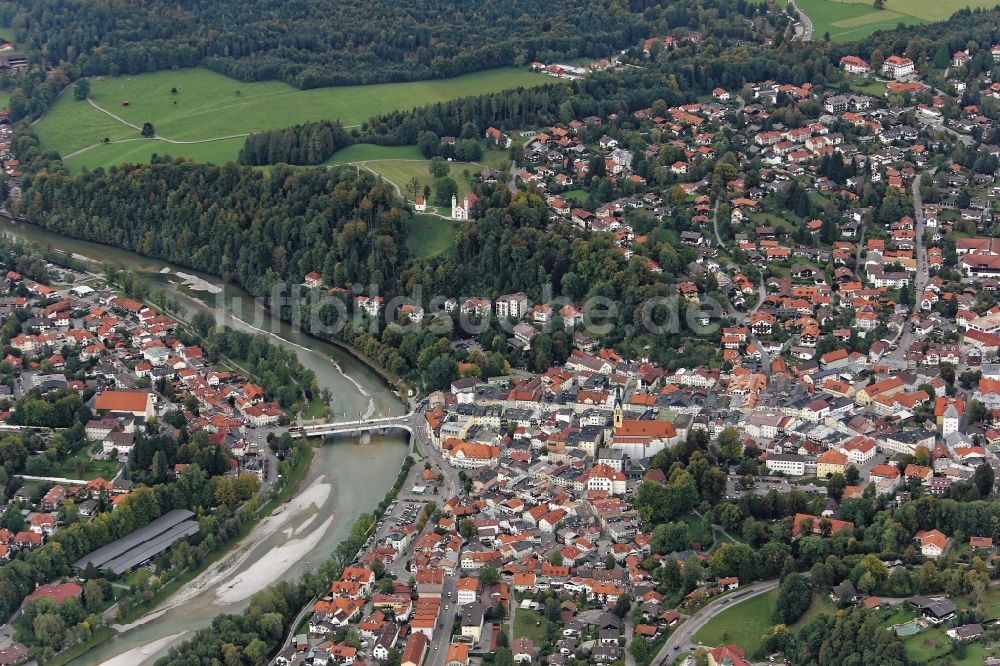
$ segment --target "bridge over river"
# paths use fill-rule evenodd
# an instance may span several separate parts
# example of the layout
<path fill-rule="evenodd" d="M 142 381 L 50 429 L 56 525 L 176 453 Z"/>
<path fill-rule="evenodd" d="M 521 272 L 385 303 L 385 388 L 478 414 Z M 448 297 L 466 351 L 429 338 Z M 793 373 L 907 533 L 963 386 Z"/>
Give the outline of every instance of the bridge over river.
<path fill-rule="evenodd" d="M 410 411 L 406 415 L 331 422 L 290 427 L 288 432 L 292 438 L 311 437 L 321 437 L 337 435 L 356 435 L 373 432 L 385 432 L 391 430 L 403 430 L 412 435 L 419 426 L 420 417 L 418 413 Z"/>

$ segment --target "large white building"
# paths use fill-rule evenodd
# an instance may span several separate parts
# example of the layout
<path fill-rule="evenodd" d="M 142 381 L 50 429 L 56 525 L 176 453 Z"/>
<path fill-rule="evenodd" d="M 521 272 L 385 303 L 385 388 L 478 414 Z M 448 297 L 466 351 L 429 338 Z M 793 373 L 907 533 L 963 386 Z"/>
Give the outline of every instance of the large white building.
<path fill-rule="evenodd" d="M 909 58 L 900 56 L 892 55 L 884 60 L 882 68 L 882 72 L 887 75 L 898 79 L 913 74 L 915 70 L 913 61 Z"/>
<path fill-rule="evenodd" d="M 781 472 L 789 476 L 804 476 L 806 472 L 806 457 L 795 454 L 776 454 L 768 456 L 766 463 L 766 467 L 773 472 Z"/>
<path fill-rule="evenodd" d="M 456 220 L 465 221 L 471 219 L 469 217 L 471 205 L 468 197 L 466 197 L 460 206 L 455 195 L 453 194 L 451 206 L 451 219 Z"/>

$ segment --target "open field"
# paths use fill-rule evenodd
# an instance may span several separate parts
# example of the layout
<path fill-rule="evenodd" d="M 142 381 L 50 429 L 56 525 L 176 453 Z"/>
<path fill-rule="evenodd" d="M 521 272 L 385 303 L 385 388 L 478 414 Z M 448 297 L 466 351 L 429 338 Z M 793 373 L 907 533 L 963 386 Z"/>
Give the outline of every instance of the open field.
<path fill-rule="evenodd" d="M 434 180 L 430 173 L 430 161 L 422 159 L 386 159 L 361 162 L 362 166 L 380 175 L 397 186 L 405 198 L 409 199 L 413 198 L 406 192 L 406 185 L 415 178 L 420 182 L 419 191 L 422 192 L 425 186 L 429 186 L 433 189 Z M 461 199 L 471 193 L 472 189 L 470 179 L 483 170 L 483 166 L 478 164 L 462 162 L 451 162 L 449 177 L 456 181 L 458 188 L 458 198 Z"/>
<path fill-rule="evenodd" d="M 410 252 L 414 255 L 420 257 L 432 257 L 444 253 L 451 247 L 460 228 L 461 223 L 431 215 L 418 215 L 414 216 L 407 231 L 407 242 Z"/>
<path fill-rule="evenodd" d="M 356 125 L 374 115 L 471 95 L 550 82 L 546 76 L 520 69 L 501 68 L 444 80 L 300 90 L 279 82 L 243 83 L 202 68 L 154 72 L 136 76 L 95 78 L 91 82 L 91 99 L 100 109 L 74 98 L 72 89 L 67 89 L 34 127 L 44 148 L 56 150 L 65 157 L 87 147 L 100 144 L 105 138 L 112 142 L 140 137 L 136 127 L 151 121 L 158 135 L 170 141 L 140 141 L 100 146 L 66 159 L 68 167 L 75 170 L 141 160 L 154 152 L 216 162 L 235 159 L 243 140 L 233 139 L 209 143 L 191 143 L 325 119 L 338 119 L 348 126 Z"/>
<path fill-rule="evenodd" d="M 531 639 L 536 646 L 544 645 L 548 621 L 537 612 L 529 610 L 522 610 L 518 609 L 515 613 L 514 626 L 514 638 L 525 637 Z"/>
<path fill-rule="evenodd" d="M 363 162 L 371 160 L 390 160 L 397 159 L 420 160 L 424 159 L 416 145 L 398 146 L 383 146 L 372 144 L 355 144 L 338 151 L 324 164 L 329 166 L 350 163 Z"/>
<path fill-rule="evenodd" d="M 907 25 L 914 25 L 937 19 L 920 15 L 922 6 L 931 4 L 920 0 L 908 3 L 901 0 L 886 0 L 886 10 L 875 10 L 870 2 L 861 3 L 843 2 L 836 0 L 796 0 L 796 5 L 812 19 L 814 26 L 813 39 L 820 40 L 828 31 L 832 40 L 841 42 L 859 40 L 879 30 L 893 29 L 900 23 Z"/>
<path fill-rule="evenodd" d="M 53 476 L 90 480 L 99 477 L 109 480 L 113 479 L 121 466 L 117 461 L 99 460 L 92 460 L 88 451 L 89 447 L 85 447 L 66 459 L 54 464 L 50 473 Z M 98 450 L 101 448 L 95 445 L 94 450 Z"/>
<path fill-rule="evenodd" d="M 0 28 L 0 39 L 10 42 L 14 46 L 13 50 L 4 52 L 0 55 L 10 56 L 11 55 L 20 55 L 24 53 L 23 49 L 21 49 L 15 38 L 14 32 L 15 32 L 13 28 Z"/>
<path fill-rule="evenodd" d="M 694 635 L 693 640 L 708 646 L 713 646 L 732 643 L 744 648 L 749 652 L 755 649 L 774 624 L 771 619 L 774 606 L 778 593 L 777 588 L 766 594 L 762 594 L 737 604 L 713 618 Z M 788 627 L 792 632 L 796 632 L 811 619 L 820 613 L 832 613 L 836 610 L 826 598 L 814 594 L 809 608 L 798 621 Z"/>

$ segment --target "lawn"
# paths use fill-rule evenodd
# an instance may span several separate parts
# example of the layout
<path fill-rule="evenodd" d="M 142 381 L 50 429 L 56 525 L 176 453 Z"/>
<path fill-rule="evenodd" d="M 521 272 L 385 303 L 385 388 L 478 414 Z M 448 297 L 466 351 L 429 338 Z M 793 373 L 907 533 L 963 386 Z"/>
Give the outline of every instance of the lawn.
<path fill-rule="evenodd" d="M 697 632 L 693 638 L 695 642 L 710 646 L 733 643 L 752 652 L 774 625 L 771 619 L 774 606 L 778 593 L 777 589 L 766 594 L 762 594 L 737 604 L 716 616 Z M 800 619 L 789 627 L 790 631 L 796 632 L 810 620 L 818 614 L 835 612 L 835 608 L 826 598 L 819 595 L 813 595 L 811 606 Z"/>
<path fill-rule="evenodd" d="M 926 630 L 902 640 L 907 654 L 914 663 L 926 664 L 931 660 L 947 654 L 951 649 L 951 645 L 944 628 L 938 627 Z"/>
<path fill-rule="evenodd" d="M 886 92 L 886 84 L 860 77 L 852 77 L 849 82 L 850 87 L 853 91 L 861 94 L 865 94 L 877 97 L 884 97 Z"/>
<path fill-rule="evenodd" d="M 562 197 L 563 197 L 574 202 L 578 205 L 585 205 L 588 200 L 588 193 L 582 189 L 574 189 L 562 193 Z"/>
<path fill-rule="evenodd" d="M 919 612 L 908 604 L 904 603 L 899 605 L 894 613 L 880 624 L 887 629 L 894 625 L 904 623 L 914 619 L 919 616 Z"/>
<path fill-rule="evenodd" d="M 708 521 L 692 513 L 684 515 L 680 520 L 688 525 L 688 532 L 691 543 L 700 543 L 705 550 L 711 547 L 713 540 L 713 534 Z"/>
<path fill-rule="evenodd" d="M 91 459 L 86 447 L 68 458 L 53 465 L 50 475 L 53 476 L 89 480 L 99 477 L 109 480 L 113 479 L 121 465 L 116 461 L 107 461 L 103 460 L 97 461 Z"/>
<path fill-rule="evenodd" d="M 526 637 L 533 641 L 536 646 L 541 646 L 545 643 L 548 623 L 548 620 L 538 613 L 534 611 L 517 609 L 515 612 L 514 625 L 514 638 Z"/>
<path fill-rule="evenodd" d="M 430 161 L 423 159 L 386 159 L 382 160 L 373 160 L 360 163 L 364 167 L 378 174 L 398 187 L 402 196 L 408 199 L 412 199 L 411 195 L 405 191 L 408 184 L 415 178 L 419 183 L 418 191 L 422 192 L 426 186 L 433 188 L 434 180 L 430 172 Z M 449 162 L 450 170 L 449 175 L 456 183 L 458 187 L 458 196 L 460 200 L 472 192 L 472 178 L 484 169 L 483 165 L 463 162 Z M 450 202 L 447 211 L 450 215 Z"/>
<path fill-rule="evenodd" d="M 317 419 L 326 416 L 327 410 L 327 405 L 321 400 L 311 400 L 302 411 L 302 417 L 308 420 Z"/>
<path fill-rule="evenodd" d="M 280 82 L 240 82 L 202 68 L 153 72 L 136 76 L 100 77 L 91 80 L 91 98 L 98 106 L 136 126 L 151 122 L 159 135 L 175 141 L 201 141 L 324 119 L 338 119 L 348 126 L 357 125 L 376 114 L 408 109 L 450 99 L 523 86 L 539 85 L 550 80 L 539 74 L 517 68 L 500 68 L 443 80 L 324 88 L 302 91 Z M 65 91 L 34 127 L 44 148 L 57 150 L 64 156 L 107 139 L 115 141 L 138 137 L 138 131 L 82 101 L 75 100 L 72 89 Z M 191 149 L 202 144 L 172 144 L 156 141 L 142 141 L 150 147 L 139 148 L 127 143 L 107 146 L 68 158 L 68 164 L 74 169 L 119 163 L 155 152 L 203 158 L 206 154 Z M 221 142 L 212 149 L 213 162 L 235 159 L 243 141 Z"/>
<path fill-rule="evenodd" d="M 407 244 L 411 253 L 418 257 L 431 257 L 439 255 L 450 249 L 460 228 L 460 223 L 432 215 L 415 215 L 408 228 Z"/>
<path fill-rule="evenodd" d="M 511 164 L 510 153 L 508 150 L 493 147 L 485 150 L 480 162 L 495 169 L 500 172 L 508 172 Z"/>
<path fill-rule="evenodd" d="M 710 646 L 714 646 L 732 643 L 751 651 L 759 644 L 762 638 L 773 625 L 771 618 L 771 593 L 760 595 L 737 604 L 716 616 L 697 632 L 693 638 L 695 642 Z"/>

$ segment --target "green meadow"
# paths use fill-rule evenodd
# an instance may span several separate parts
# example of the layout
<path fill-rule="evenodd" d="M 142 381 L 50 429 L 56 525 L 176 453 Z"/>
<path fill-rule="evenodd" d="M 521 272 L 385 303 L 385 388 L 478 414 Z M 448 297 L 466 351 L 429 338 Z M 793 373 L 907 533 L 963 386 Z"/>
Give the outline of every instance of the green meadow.
<path fill-rule="evenodd" d="M 896 28 L 898 24 L 911 25 L 921 24 L 928 20 L 913 13 L 913 7 L 898 1 L 886 0 L 886 10 L 875 10 L 870 2 L 864 3 L 842 2 L 838 0 L 796 0 L 796 5 L 811 18 L 814 25 L 813 39 L 821 40 L 826 33 L 830 34 L 832 40 L 840 42 L 859 40 L 879 30 L 888 30 Z M 914 5 L 920 4 L 924 0 L 917 0 Z"/>
<path fill-rule="evenodd" d="M 182 156 L 201 161 L 221 162 L 236 159 L 244 134 L 324 119 L 338 119 L 347 126 L 357 125 L 372 116 L 466 96 L 550 82 L 545 76 L 517 68 L 500 68 L 443 80 L 299 90 L 280 82 L 243 83 L 202 68 L 154 72 L 135 76 L 92 78 L 90 99 L 100 108 L 74 98 L 73 90 L 68 88 L 34 127 L 44 148 L 59 151 L 70 169 L 105 167 L 127 161 L 145 161 L 154 153 Z M 149 121 L 162 139 L 140 140 L 138 127 Z"/>

